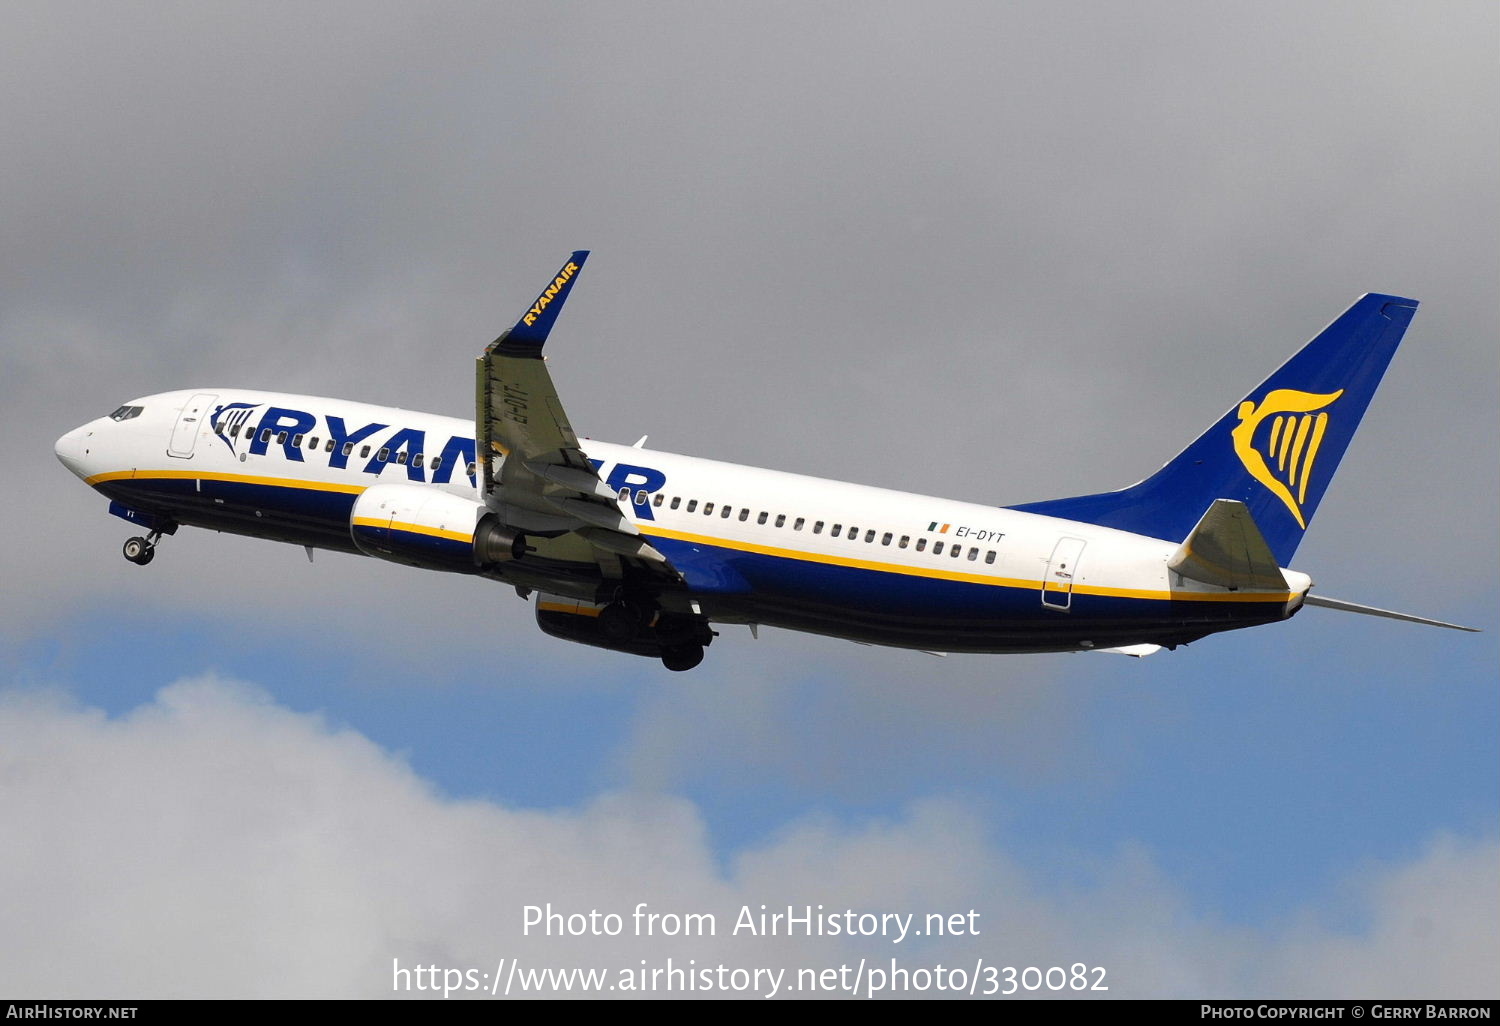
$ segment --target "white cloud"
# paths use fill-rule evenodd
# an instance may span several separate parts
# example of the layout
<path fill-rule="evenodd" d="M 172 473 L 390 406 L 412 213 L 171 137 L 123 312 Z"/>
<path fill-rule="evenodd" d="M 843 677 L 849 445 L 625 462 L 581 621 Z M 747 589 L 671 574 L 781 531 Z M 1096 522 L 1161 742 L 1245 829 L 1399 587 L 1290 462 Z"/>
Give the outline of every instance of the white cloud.
<path fill-rule="evenodd" d="M 814 968 L 896 957 L 906 966 L 1084 962 L 1109 968 L 1110 995 L 1303 994 L 1382 996 L 1491 993 L 1499 942 L 1500 845 L 1445 837 L 1412 863 L 1365 874 L 1357 881 L 1358 908 L 1369 927 L 1354 934 L 1308 924 L 1256 931 L 1218 925 L 1211 914 L 1190 908 L 1145 852 L 1127 849 L 1097 865 L 1088 884 L 1062 891 L 1033 881 L 962 801 L 918 801 L 900 818 L 853 825 L 810 817 L 719 865 L 694 806 L 667 794 L 604 794 L 578 810 L 530 811 L 444 798 L 396 758 L 360 735 L 278 706 L 252 687 L 206 677 L 165 687 L 154 702 L 113 721 L 54 694 L 11 690 L 0 699 L 0 814 L 9 835 L 0 850 L 0 897 L 7 919 L 0 941 L 0 992 L 32 996 L 379 996 L 390 992 L 392 961 L 491 972 L 499 957 L 520 958 L 532 965 L 638 968 L 642 963 Z M 885 941 L 820 937 L 767 940 L 728 935 L 738 908 L 763 904 L 920 913 L 980 910 L 978 937 Z M 660 912 L 714 912 L 720 927 L 714 939 L 660 939 L 522 936 L 522 908 L 549 903 L 563 912 L 629 912 L 639 901 Z"/>

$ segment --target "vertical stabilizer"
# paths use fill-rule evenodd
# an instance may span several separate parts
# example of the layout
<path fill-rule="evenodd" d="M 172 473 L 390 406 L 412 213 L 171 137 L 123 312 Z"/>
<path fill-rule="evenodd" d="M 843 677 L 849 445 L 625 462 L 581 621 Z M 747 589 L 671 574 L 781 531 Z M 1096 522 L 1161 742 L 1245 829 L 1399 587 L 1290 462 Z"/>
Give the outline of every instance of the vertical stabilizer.
<path fill-rule="evenodd" d="M 1013 509 L 1101 525 L 1173 541 L 1187 537 L 1206 508 L 1219 498 L 1242 502 L 1280 567 L 1288 565 L 1416 309 L 1416 300 L 1370 293 L 1359 300 L 1159 472 L 1131 487 L 1118 491 L 1018 505 Z"/>

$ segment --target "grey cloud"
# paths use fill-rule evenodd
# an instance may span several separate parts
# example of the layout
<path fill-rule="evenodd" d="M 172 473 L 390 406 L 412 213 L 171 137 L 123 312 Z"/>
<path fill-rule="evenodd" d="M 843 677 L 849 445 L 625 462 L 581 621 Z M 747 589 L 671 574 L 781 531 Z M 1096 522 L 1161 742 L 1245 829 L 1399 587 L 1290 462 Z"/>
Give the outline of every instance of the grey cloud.
<path fill-rule="evenodd" d="M 1472 447 L 1495 426 L 1496 137 L 1497 95 L 1492 4 L 1097 8 L 1048 5 L 817 6 L 355 4 L 314 8 L 21 5 L 2 42 L 5 246 L 0 281 L 0 469 L 20 486 L 26 544 L 7 548 L 6 573 L 35 585 L 0 596 L 7 635 L 21 638 L 101 601 L 173 613 L 203 608 L 204 582 L 234 576 L 218 614 L 289 627 L 316 618 L 348 630 L 378 615 L 392 594 L 467 637 L 579 672 L 638 680 L 637 664 L 539 637 L 526 607 L 501 588 L 326 554 L 309 568 L 300 551 L 187 530 L 144 572 L 116 555 L 127 530 L 51 458 L 56 435 L 134 395 L 200 384 L 237 384 L 344 396 L 463 415 L 470 409 L 470 357 L 507 323 L 567 250 L 591 245 L 596 255 L 554 338 L 553 369 L 574 422 L 585 434 L 809 473 L 998 504 L 1128 484 L 1155 469 L 1364 289 L 1409 292 L 1425 303 L 1298 559 L 1329 593 L 1466 620 L 1494 620 L 1493 584 L 1473 554 L 1493 549 L 1497 478 Z M 1032 754 L 1039 764 L 1074 715 L 1044 690 L 1054 681 L 1089 682 L 1088 663 L 871 657 L 832 642 L 772 635 L 757 647 L 730 631 L 705 670 L 730 684 L 711 693 L 652 692 L 636 719 L 632 774 L 671 782 L 685 765 L 653 740 L 767 757 L 748 724 L 784 722 L 783 685 L 834 673 L 870 681 L 867 707 L 848 692 L 834 704 L 873 732 L 908 708 L 897 687 L 916 676 L 993 689 L 973 723 L 1044 722 Z M 967 737 L 969 704 L 953 693 L 914 721 Z M 686 707 L 717 728 L 694 732 Z M 1319 637 L 1338 645 L 1336 617 Z"/>

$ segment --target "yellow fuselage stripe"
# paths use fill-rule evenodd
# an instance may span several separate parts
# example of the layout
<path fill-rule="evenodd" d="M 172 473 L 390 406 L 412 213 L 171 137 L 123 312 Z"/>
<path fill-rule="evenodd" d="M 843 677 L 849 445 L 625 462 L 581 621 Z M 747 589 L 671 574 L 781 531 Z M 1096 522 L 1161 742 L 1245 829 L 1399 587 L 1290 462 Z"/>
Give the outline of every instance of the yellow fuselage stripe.
<path fill-rule="evenodd" d="M 936 579 L 1037 591 L 1043 582 L 880 562 L 760 545 L 677 531 L 637 522 L 643 535 L 802 561 Z M 1174 592 L 1158 590 L 1114 588 L 1074 583 L 1071 590 L 1077 594 L 1169 601 L 1285 603 L 1294 596 L 1288 592 L 1224 593 Z M 1048 582 L 1050 591 L 1067 590 L 1064 586 Z"/>
<path fill-rule="evenodd" d="M 362 484 L 311 481 L 303 479 L 291 479 L 217 473 L 209 473 L 187 470 L 153 470 L 149 471 L 129 471 L 105 473 L 86 479 L 86 483 L 92 486 L 105 482 L 121 480 L 191 480 L 195 479 L 309 490 L 337 492 L 349 494 L 360 494 L 369 486 Z"/>
<path fill-rule="evenodd" d="M 933 579 L 1030 590 L 1042 588 L 1042 582 L 859 559 L 762 545 L 673 530 L 638 520 L 637 525 L 643 535 L 787 559 Z M 369 486 L 364 485 L 175 470 L 113 472 L 86 479 L 88 485 L 118 480 L 195 479 L 266 485 L 294 489 L 360 494 Z M 1074 583 L 1072 593 L 1149 600 L 1248 603 L 1285 603 L 1295 597 L 1291 592 L 1219 593 L 1177 592 L 1149 589 L 1116 588 Z M 467 542 L 472 541 L 473 533 L 447 532 L 416 525 L 358 518 L 359 526 L 384 527 Z"/>

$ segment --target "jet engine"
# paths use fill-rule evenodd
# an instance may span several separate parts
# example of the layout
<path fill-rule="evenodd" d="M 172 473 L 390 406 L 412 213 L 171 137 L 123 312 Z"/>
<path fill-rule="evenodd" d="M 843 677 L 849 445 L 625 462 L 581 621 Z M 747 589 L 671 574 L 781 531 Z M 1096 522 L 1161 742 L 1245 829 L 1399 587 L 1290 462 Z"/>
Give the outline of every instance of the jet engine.
<path fill-rule="evenodd" d="M 373 485 L 357 497 L 351 512 L 350 527 L 353 544 L 366 555 L 422 568 L 473 574 L 488 565 L 519 559 L 525 551 L 525 536 L 500 525 L 483 503 L 426 486 L 394 483 Z"/>
<path fill-rule="evenodd" d="M 655 658 L 661 656 L 662 646 L 651 631 L 643 629 L 637 632 L 611 632 L 605 628 L 609 618 L 603 614 L 608 605 L 537 592 L 535 610 L 538 626 L 549 635 L 583 644 Z"/>
<path fill-rule="evenodd" d="M 706 621 L 682 615 L 663 614 L 658 610 L 634 607 L 628 602 L 601 603 L 537 592 L 535 605 L 537 625 L 548 635 L 587 645 L 654 658 L 660 658 L 668 669 L 676 671 L 691 669 L 702 661 L 705 647 L 714 636 Z"/>

